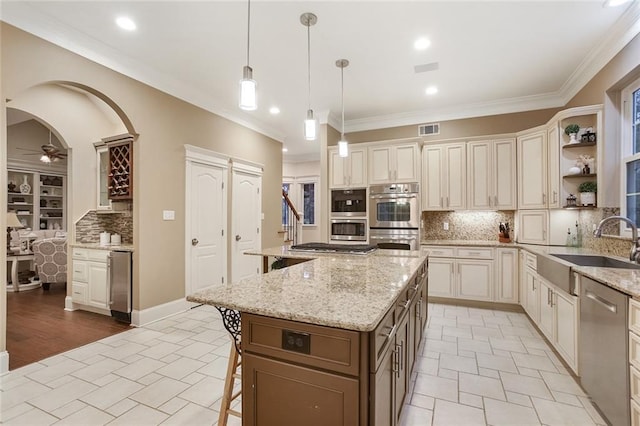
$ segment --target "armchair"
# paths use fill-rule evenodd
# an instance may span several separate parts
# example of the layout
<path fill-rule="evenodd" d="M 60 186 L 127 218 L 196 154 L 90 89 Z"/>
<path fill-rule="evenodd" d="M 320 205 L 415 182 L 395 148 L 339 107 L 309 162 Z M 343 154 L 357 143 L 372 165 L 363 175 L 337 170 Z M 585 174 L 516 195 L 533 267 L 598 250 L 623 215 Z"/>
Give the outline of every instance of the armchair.
<path fill-rule="evenodd" d="M 34 254 L 34 264 L 44 290 L 49 290 L 51 283 L 56 283 L 67 282 L 67 239 L 54 239 L 37 240 L 33 243 L 32 247 Z"/>

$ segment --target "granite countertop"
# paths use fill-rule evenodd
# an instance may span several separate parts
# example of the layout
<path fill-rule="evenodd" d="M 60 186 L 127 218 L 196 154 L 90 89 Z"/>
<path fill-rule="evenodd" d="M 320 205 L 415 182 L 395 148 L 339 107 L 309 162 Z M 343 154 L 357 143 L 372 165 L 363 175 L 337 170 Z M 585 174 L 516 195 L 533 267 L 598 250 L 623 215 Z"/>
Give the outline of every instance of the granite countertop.
<path fill-rule="evenodd" d="M 454 246 L 474 246 L 497 247 L 510 247 L 517 248 L 518 246 L 515 242 L 507 243 L 502 243 L 496 240 L 422 240 L 421 243 L 422 246 L 429 245 L 433 246 L 437 245 Z"/>
<path fill-rule="evenodd" d="M 278 246 L 255 251 L 249 250 L 243 253 L 247 255 L 252 255 L 278 257 L 297 259 L 307 259 L 309 260 L 319 258 L 336 256 L 336 253 L 331 252 L 327 253 L 290 250 L 290 246 Z M 340 256 L 351 256 L 357 258 L 368 256 L 385 257 L 393 256 L 404 257 L 417 257 L 424 256 L 428 251 L 423 247 L 419 250 L 399 250 L 379 249 L 367 254 L 340 254 Z"/>
<path fill-rule="evenodd" d="M 109 250 L 109 251 L 116 250 L 123 251 L 127 251 L 134 252 L 134 245 L 130 244 L 110 245 L 112 244 L 106 245 L 102 245 L 98 243 L 73 243 L 69 245 L 73 246 L 72 247 L 92 249 Z"/>
<path fill-rule="evenodd" d="M 555 257 L 554 260 L 563 263 L 572 267 L 573 271 L 605 284 L 610 287 L 620 291 L 640 301 L 640 269 L 626 269 L 599 267 L 579 266 Z M 519 247 L 535 254 L 549 255 L 554 254 L 572 254 L 595 255 L 602 255 L 602 254 L 592 250 L 582 248 L 555 246 L 540 246 L 524 244 L 519 244 Z M 629 262 L 628 258 L 606 255 L 608 257 L 619 260 Z"/>
<path fill-rule="evenodd" d="M 309 261 L 229 284 L 201 291 L 187 296 L 188 301 L 230 308 L 244 312 L 284 319 L 344 329 L 368 332 L 374 330 L 385 314 L 393 305 L 397 297 L 427 257 L 419 251 L 409 252 L 405 251 L 404 255 L 396 254 L 396 250 L 379 250 L 368 255 L 356 255 L 329 253 L 306 253 L 299 255 L 279 247 L 250 252 L 256 255 L 310 259 Z"/>

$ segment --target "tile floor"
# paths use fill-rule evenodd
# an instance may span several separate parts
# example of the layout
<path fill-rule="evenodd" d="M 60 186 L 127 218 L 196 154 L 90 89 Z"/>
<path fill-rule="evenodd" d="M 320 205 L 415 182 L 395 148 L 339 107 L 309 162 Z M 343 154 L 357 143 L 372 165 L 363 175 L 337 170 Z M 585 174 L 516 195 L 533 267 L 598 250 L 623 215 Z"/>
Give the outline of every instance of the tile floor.
<path fill-rule="evenodd" d="M 230 346 L 230 341 L 214 308 L 202 306 L 188 312 L 139 328 L 128 331 L 18 369 L 0 377 L 0 422 L 9 425 L 47 425 L 52 424 L 109 425 L 212 425 L 216 424 Z M 416 365 L 412 383 L 413 392 L 407 398 L 401 425 L 580 425 L 605 424 L 592 407 L 584 394 L 528 320 L 524 314 L 455 306 L 431 304 L 427 339 Z M 241 424 L 232 415 L 229 425 Z"/>

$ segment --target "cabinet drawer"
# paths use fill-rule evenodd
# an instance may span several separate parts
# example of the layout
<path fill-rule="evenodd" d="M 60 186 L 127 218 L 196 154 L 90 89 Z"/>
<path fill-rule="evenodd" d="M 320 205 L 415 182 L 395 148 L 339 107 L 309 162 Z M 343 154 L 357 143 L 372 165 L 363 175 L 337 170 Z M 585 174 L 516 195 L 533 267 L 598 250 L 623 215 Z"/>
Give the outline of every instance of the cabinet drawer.
<path fill-rule="evenodd" d="M 631 398 L 635 400 L 636 402 L 640 403 L 640 371 L 634 367 L 630 365 L 630 388 Z"/>
<path fill-rule="evenodd" d="M 489 259 L 493 259 L 493 250 L 490 248 L 458 248 L 457 253 L 457 257 L 464 258 L 472 258 Z"/>
<path fill-rule="evenodd" d="M 639 335 L 640 335 L 640 302 L 636 301 L 637 300 L 630 299 L 629 310 L 629 329 Z"/>
<path fill-rule="evenodd" d="M 110 254 L 109 250 L 102 250 L 99 249 L 95 250 L 88 250 L 88 259 L 92 261 L 101 262 L 106 263 L 108 255 Z"/>
<path fill-rule="evenodd" d="M 360 351 L 359 340 L 360 332 L 345 330 L 271 318 L 242 313 L 242 350 L 246 351 L 261 354 L 310 366 L 357 376 L 359 372 L 359 361 Z M 290 338 L 293 347 L 303 348 L 307 342 L 306 349 L 294 350 L 286 347 Z"/>
<path fill-rule="evenodd" d="M 429 256 L 432 257 L 453 257 L 455 254 L 455 249 L 452 247 L 430 246 L 427 247 L 427 248 L 429 252 Z"/>
<path fill-rule="evenodd" d="M 375 349 L 371 351 L 371 361 L 370 359 L 371 372 L 376 372 L 379 363 L 382 359 L 389 343 L 393 340 L 395 332 L 395 310 L 391 308 L 376 329 L 370 333 L 370 346 Z"/>
<path fill-rule="evenodd" d="M 536 269 L 537 271 L 537 256 L 531 253 L 525 251 L 524 254 L 524 259 L 525 265 L 529 267 L 535 271 Z"/>
<path fill-rule="evenodd" d="M 88 266 L 86 262 L 82 261 L 78 261 L 74 260 L 73 263 L 73 281 L 87 282 L 88 278 Z"/>
<path fill-rule="evenodd" d="M 72 258 L 77 259 L 88 259 L 88 249 L 80 248 L 75 248 L 75 246 L 72 250 Z"/>
<path fill-rule="evenodd" d="M 631 425 L 634 426 L 640 426 L 640 406 L 636 401 L 632 399 L 630 402 L 631 408 Z"/>
<path fill-rule="evenodd" d="M 636 335 L 637 334 L 631 332 L 629 335 L 629 362 L 634 366 L 640 370 L 640 336 Z"/>
<path fill-rule="evenodd" d="M 87 285 L 84 283 L 80 283 L 72 282 L 72 300 L 76 303 L 87 304 Z"/>

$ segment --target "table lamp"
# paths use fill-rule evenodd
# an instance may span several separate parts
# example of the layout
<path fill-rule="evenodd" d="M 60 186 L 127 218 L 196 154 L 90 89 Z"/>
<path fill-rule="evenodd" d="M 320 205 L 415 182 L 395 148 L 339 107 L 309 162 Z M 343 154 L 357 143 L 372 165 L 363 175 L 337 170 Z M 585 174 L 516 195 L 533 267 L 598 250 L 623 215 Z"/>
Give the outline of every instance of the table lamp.
<path fill-rule="evenodd" d="M 14 212 L 7 212 L 7 224 L 6 222 L 7 229 L 7 242 L 6 240 L 7 253 L 11 252 L 10 248 L 11 238 L 11 231 L 13 227 L 14 231 L 17 228 L 23 228 L 23 226 Z"/>

